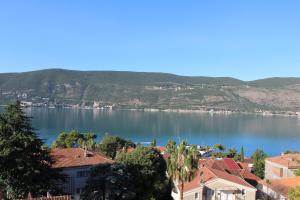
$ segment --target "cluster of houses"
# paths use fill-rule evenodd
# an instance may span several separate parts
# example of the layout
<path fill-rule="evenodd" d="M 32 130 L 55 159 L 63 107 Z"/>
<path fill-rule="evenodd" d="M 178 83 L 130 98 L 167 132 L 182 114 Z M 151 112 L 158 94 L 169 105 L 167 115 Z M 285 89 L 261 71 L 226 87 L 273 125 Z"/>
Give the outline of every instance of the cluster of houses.
<path fill-rule="evenodd" d="M 198 169 L 195 178 L 190 182 L 184 183 L 184 190 L 180 191 L 178 184 L 174 183 L 174 187 L 172 191 L 172 196 L 174 200 L 179 200 L 182 191 L 184 200 L 244 200 L 267 199 L 274 199 L 287 200 L 289 189 L 300 185 L 300 177 L 294 176 L 294 171 L 300 167 L 298 160 L 300 160 L 300 154 L 283 154 L 279 156 L 267 158 L 265 162 L 265 179 L 263 180 L 251 173 L 253 165 L 251 159 L 245 159 L 244 162 L 237 162 L 231 158 L 222 158 L 218 159 L 208 158 L 203 158 L 198 161 Z M 114 161 L 99 153 L 92 152 L 79 148 L 66 148 L 64 149 L 52 149 L 51 154 L 55 161 L 53 167 L 61 169 L 63 173 L 68 176 L 67 182 L 61 185 L 63 191 L 67 194 L 72 195 L 72 199 L 80 199 L 80 194 L 85 187 L 86 181 L 89 176 L 91 168 L 97 165 L 105 163 L 111 163 Z M 164 146 L 158 148 L 166 158 Z M 134 151 L 134 149 L 130 149 L 128 152 Z"/>

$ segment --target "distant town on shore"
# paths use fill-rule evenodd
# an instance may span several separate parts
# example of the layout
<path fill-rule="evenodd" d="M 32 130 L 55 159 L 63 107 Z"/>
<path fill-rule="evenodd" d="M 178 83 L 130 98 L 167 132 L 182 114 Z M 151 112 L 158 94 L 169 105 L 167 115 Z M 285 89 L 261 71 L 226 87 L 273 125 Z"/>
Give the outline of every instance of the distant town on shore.
<path fill-rule="evenodd" d="M 151 111 L 184 112 L 204 112 L 228 114 L 237 113 L 253 113 L 267 115 L 299 116 L 300 106 L 300 92 L 298 89 L 300 82 L 300 78 L 271 78 L 252 81 L 242 81 L 237 79 L 224 77 L 217 78 L 209 77 L 191 77 L 162 73 L 123 72 L 111 71 L 77 71 L 58 69 L 50 69 L 38 71 L 19 73 L 4 73 L 0 74 L 0 103 L 3 105 L 17 100 L 21 101 L 23 106 L 32 107 L 63 108 L 100 109 L 121 109 Z"/>

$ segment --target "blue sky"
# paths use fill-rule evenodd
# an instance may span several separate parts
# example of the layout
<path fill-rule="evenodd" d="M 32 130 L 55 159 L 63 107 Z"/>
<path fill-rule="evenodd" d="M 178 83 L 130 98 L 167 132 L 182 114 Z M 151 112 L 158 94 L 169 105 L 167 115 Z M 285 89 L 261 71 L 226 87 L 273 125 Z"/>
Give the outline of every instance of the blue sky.
<path fill-rule="evenodd" d="M 25 71 L 48 68 L 64 68 L 80 70 L 112 70 L 168 72 L 182 75 L 223 76 L 230 76 L 246 80 L 277 76 L 300 76 L 300 0 L 253 0 L 249 1 L 233 0 L 199 0 L 195 1 L 159 0 L 109 0 L 105 1 L 43 0 L 0 0 L 0 72 L 12 72 Z"/>

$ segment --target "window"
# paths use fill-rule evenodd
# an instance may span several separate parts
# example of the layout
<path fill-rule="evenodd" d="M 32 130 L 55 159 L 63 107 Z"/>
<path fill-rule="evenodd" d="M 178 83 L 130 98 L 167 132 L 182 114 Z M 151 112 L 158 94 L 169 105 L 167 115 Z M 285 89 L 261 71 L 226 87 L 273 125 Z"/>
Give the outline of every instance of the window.
<path fill-rule="evenodd" d="M 80 194 L 81 193 L 81 189 L 80 188 L 76 188 L 76 194 Z"/>
<path fill-rule="evenodd" d="M 280 168 L 280 177 L 283 177 L 283 168 Z"/>
<path fill-rule="evenodd" d="M 207 192 L 207 197 L 206 198 L 207 200 L 211 200 L 214 195 L 214 190 L 212 190 L 208 189 Z"/>
<path fill-rule="evenodd" d="M 220 193 L 220 200 L 233 200 L 234 199 L 234 195 L 232 193 L 223 191 L 223 192 Z"/>
<path fill-rule="evenodd" d="M 77 173 L 77 177 L 88 177 L 90 175 L 90 171 L 78 171 Z"/>
<path fill-rule="evenodd" d="M 195 193 L 195 200 L 198 200 L 199 198 L 199 193 L 197 193 L 199 192 Z"/>

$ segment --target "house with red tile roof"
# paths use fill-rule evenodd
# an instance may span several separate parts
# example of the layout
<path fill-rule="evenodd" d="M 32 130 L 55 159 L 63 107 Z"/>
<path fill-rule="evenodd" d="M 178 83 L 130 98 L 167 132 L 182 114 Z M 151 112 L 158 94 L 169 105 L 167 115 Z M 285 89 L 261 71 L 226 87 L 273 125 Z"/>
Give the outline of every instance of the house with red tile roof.
<path fill-rule="evenodd" d="M 258 187 L 257 187 L 261 193 L 273 199 L 287 200 L 288 198 L 288 192 L 290 189 L 300 185 L 300 177 L 296 176 L 295 177 L 283 178 L 284 179 L 263 180 L 259 181 Z"/>
<path fill-rule="evenodd" d="M 265 179 L 280 179 L 284 178 L 293 177 L 295 176 L 294 173 L 300 166 L 300 153 L 293 153 L 289 154 L 283 154 L 279 156 L 272 157 L 266 158 L 265 163 Z"/>
<path fill-rule="evenodd" d="M 186 182 L 184 185 L 184 190 L 183 192 L 184 200 L 216 200 L 214 199 L 222 200 L 235 199 L 252 200 L 256 200 L 256 190 L 255 186 L 250 183 L 253 183 L 246 180 L 254 180 L 256 181 L 261 180 L 246 169 L 241 168 L 233 159 L 213 159 L 199 160 L 199 167 L 195 178 L 190 182 Z M 172 192 L 172 196 L 175 200 L 179 199 L 180 193 L 179 187 L 175 183 L 175 187 Z"/>
<path fill-rule="evenodd" d="M 92 152 L 79 148 L 56 148 L 51 150 L 50 154 L 54 161 L 53 168 L 61 169 L 63 174 L 67 175 L 67 180 L 65 184 L 64 182 L 61 186 L 64 192 L 64 193 L 72 195 L 75 199 L 79 199 L 80 194 L 84 187 L 85 187 L 86 181 L 90 173 L 91 168 L 97 165 L 107 163 L 113 163 L 113 160 L 101 154 L 96 152 Z"/>

